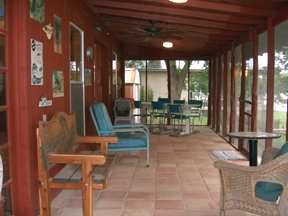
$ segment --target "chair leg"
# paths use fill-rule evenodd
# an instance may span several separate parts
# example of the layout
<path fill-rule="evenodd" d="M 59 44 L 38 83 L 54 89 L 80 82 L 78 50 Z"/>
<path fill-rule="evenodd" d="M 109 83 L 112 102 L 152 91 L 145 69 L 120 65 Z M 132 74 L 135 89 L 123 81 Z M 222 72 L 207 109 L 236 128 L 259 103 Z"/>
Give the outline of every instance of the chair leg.
<path fill-rule="evenodd" d="M 224 209 L 220 209 L 220 216 L 225 216 L 226 214 L 225 210 Z"/>
<path fill-rule="evenodd" d="M 82 192 L 83 208 L 83 216 L 93 216 L 93 203 L 92 199 L 93 194 L 92 183 L 92 179 L 91 175 L 92 167 L 91 163 L 85 162 L 87 163 L 82 164 L 82 173 L 84 185 L 83 186 Z"/>
<path fill-rule="evenodd" d="M 149 147 L 146 151 L 146 167 L 150 167 L 150 156 Z"/>
<path fill-rule="evenodd" d="M 43 216 L 51 216 L 50 197 L 49 199 L 49 189 L 46 187 L 41 186 L 40 190 L 39 188 L 39 193 L 40 209 L 40 215 Z"/>

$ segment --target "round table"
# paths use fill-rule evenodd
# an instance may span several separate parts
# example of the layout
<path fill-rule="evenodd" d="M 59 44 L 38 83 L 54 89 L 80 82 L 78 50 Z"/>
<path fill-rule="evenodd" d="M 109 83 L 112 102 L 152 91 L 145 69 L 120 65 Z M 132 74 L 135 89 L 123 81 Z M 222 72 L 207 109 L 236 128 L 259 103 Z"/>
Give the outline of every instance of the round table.
<path fill-rule="evenodd" d="M 229 137 L 234 138 L 244 139 L 248 139 L 249 143 L 249 162 L 250 166 L 257 166 L 257 144 L 259 139 L 272 139 L 279 138 L 282 136 L 279 134 L 263 132 L 232 132 L 227 134 Z"/>

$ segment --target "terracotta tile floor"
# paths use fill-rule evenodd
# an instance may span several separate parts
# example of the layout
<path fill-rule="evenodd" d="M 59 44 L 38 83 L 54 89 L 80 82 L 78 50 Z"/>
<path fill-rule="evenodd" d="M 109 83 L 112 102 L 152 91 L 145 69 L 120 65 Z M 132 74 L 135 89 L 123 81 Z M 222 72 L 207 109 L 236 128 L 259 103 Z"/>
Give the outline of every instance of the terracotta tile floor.
<path fill-rule="evenodd" d="M 151 135 L 151 167 L 145 168 L 145 155 L 133 155 L 125 154 L 118 155 L 111 168 L 111 174 L 108 181 L 107 189 L 100 191 L 94 191 L 94 216 L 214 216 L 219 215 L 218 206 L 220 182 L 218 172 L 213 166 L 213 159 L 209 154 L 211 150 L 218 149 L 232 149 L 232 147 L 208 128 L 199 128 L 200 132 L 184 137 L 172 137 L 168 135 Z M 53 216 L 78 216 L 82 215 L 82 208 L 81 191 L 65 190 L 58 195 L 52 202 Z M 228 212 L 228 215 L 235 216 L 246 216 L 251 214 L 236 211 Z"/>

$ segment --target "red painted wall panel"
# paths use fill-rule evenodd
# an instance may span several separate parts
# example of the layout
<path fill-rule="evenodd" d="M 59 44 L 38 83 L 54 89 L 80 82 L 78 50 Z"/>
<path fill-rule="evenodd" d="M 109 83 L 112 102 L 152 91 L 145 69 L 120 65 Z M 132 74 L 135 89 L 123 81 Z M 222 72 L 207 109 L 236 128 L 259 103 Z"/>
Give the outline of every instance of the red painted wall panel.
<path fill-rule="evenodd" d="M 27 17 L 27 27 L 26 25 L 28 49 L 20 52 L 19 55 L 27 60 L 27 66 L 20 73 L 26 73 L 28 83 L 25 83 L 28 91 L 28 109 L 30 114 L 29 119 L 30 121 L 26 123 L 30 129 L 27 138 L 20 142 L 30 143 L 22 146 L 31 146 L 24 151 L 29 151 L 31 167 L 31 179 L 26 179 L 24 182 L 28 181 L 31 189 L 29 189 L 32 195 L 31 212 L 36 212 L 38 198 L 38 194 L 36 185 L 37 173 L 36 146 L 36 129 L 39 121 L 43 114 L 47 114 L 49 119 L 56 111 L 64 111 L 69 112 L 69 86 L 69 24 L 71 21 L 84 31 L 85 51 L 88 47 L 92 47 L 96 41 L 102 45 L 105 52 L 102 69 L 97 72 L 102 74 L 97 74 L 94 75 L 102 77 L 100 84 L 105 88 L 102 89 L 106 105 L 112 105 L 108 92 L 109 83 L 107 78 L 111 77 L 112 50 L 116 51 L 120 56 L 119 47 L 117 42 L 103 32 L 96 32 L 95 28 L 98 24 L 98 19 L 89 9 L 82 0 L 50 0 L 46 1 L 45 16 L 45 23 L 43 24 L 37 22 Z M 31 70 L 30 39 L 35 39 L 44 43 L 44 86 L 31 86 Z M 53 38 L 49 41 L 42 30 L 43 26 L 49 23 L 53 25 L 54 19 L 54 14 L 62 18 L 62 54 L 55 53 L 53 47 Z M 52 98 L 52 75 L 54 70 L 62 70 L 64 74 L 65 90 L 65 97 L 56 98 Z M 95 98 L 94 95 L 97 95 L 97 92 L 93 92 L 96 86 L 86 86 L 85 91 L 86 117 L 86 129 L 89 134 L 95 134 L 94 128 L 90 119 L 88 107 Z M 41 96 L 46 96 L 50 99 L 53 99 L 53 105 L 48 108 L 39 108 L 38 103 Z M 93 61 L 89 62 L 85 55 L 85 68 L 90 68 L 93 72 Z M 20 151 L 20 146 L 18 146 L 16 151 Z M 26 172 L 20 169 L 16 172 Z M 17 187 L 16 192 L 17 195 Z"/>

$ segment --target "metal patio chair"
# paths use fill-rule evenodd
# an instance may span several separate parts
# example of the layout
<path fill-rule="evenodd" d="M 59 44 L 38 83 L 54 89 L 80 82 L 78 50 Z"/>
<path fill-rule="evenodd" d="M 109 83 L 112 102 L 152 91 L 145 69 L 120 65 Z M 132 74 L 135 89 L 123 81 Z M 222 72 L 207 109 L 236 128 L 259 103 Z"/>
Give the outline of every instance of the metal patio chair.
<path fill-rule="evenodd" d="M 118 141 L 116 144 L 108 145 L 108 152 L 126 152 L 133 151 L 131 152 L 140 151 L 146 151 L 146 165 L 149 166 L 149 129 L 145 125 L 139 124 L 112 125 L 112 123 L 105 105 L 101 102 L 95 102 L 91 104 L 89 109 L 96 131 L 97 135 L 102 136 L 110 136 L 112 135 L 117 137 Z"/>
<path fill-rule="evenodd" d="M 127 98 L 120 98 L 115 100 L 113 109 L 114 113 L 114 124 L 132 124 L 134 121 L 132 103 L 131 105 L 131 100 L 130 100 Z"/>

